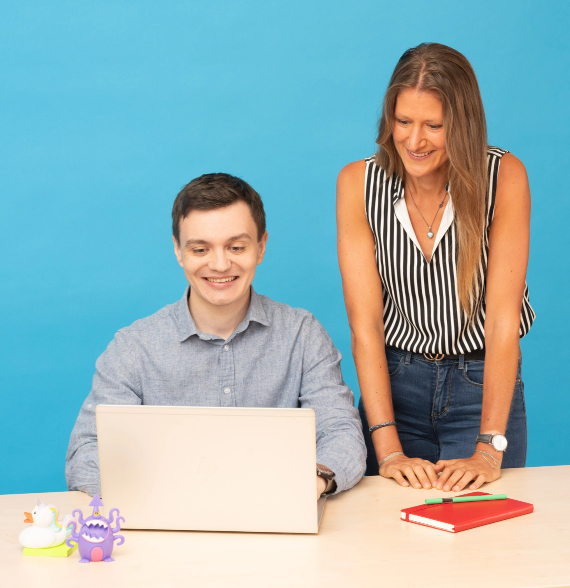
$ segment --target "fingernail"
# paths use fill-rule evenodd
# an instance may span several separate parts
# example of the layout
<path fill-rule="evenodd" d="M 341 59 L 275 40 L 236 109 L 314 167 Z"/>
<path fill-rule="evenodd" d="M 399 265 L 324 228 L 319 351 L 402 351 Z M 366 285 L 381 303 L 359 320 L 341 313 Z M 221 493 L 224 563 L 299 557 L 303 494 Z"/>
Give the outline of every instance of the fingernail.
<path fill-rule="evenodd" d="M 421 487 L 419 483 L 418 483 L 414 485 L 416 489 L 417 488 L 420 488 Z"/>
<path fill-rule="evenodd" d="M 449 491 L 449 486 L 445 485 L 447 486 L 443 486 L 445 487 L 443 488 L 445 491 Z"/>
<path fill-rule="evenodd" d="M 457 486 L 456 485 L 453 489 L 453 491 L 459 491 L 459 487 Z"/>

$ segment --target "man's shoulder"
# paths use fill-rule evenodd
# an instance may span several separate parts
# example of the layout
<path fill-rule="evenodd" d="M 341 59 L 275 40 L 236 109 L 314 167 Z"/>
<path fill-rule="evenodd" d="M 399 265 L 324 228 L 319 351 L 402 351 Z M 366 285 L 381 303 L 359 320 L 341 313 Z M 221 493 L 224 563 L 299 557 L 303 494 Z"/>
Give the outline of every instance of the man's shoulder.
<path fill-rule="evenodd" d="M 180 301 L 167 305 L 151 315 L 134 321 L 131 325 L 121 328 L 117 334 L 129 340 L 152 339 L 175 338 L 178 334 L 178 308 Z"/>
<path fill-rule="evenodd" d="M 298 324 L 305 324 L 315 320 L 313 314 L 309 311 L 305 309 L 291 306 L 281 302 L 276 301 L 264 295 L 257 294 L 265 311 L 269 321 L 277 326 L 283 323 Z"/>
<path fill-rule="evenodd" d="M 307 338 L 327 340 L 332 345 L 332 341 L 325 328 L 320 322 L 310 311 L 303 308 L 295 307 L 276 301 L 266 296 L 258 295 L 266 314 L 267 318 L 273 329 L 295 336 L 295 333 L 301 334 L 301 340 L 307 341 Z"/>

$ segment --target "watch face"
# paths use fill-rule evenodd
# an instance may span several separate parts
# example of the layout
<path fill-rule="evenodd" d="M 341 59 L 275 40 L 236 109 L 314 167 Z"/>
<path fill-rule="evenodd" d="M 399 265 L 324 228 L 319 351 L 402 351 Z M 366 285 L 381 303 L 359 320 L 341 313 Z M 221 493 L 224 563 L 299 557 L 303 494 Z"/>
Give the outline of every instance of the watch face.
<path fill-rule="evenodd" d="M 500 435 L 494 435 L 492 440 L 492 444 L 496 451 L 503 451 L 507 448 L 507 444 L 508 444 L 507 440 L 504 436 Z"/>

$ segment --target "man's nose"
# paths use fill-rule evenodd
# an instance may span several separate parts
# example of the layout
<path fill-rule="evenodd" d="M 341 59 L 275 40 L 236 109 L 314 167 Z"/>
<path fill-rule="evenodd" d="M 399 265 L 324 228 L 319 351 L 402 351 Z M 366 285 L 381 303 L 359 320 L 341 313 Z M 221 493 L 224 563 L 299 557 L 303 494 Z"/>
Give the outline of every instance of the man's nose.
<path fill-rule="evenodd" d="M 229 259 L 225 250 L 219 250 L 212 252 L 214 253 L 210 260 L 209 264 L 209 268 L 213 271 L 222 273 L 228 271 L 231 266 L 231 260 Z"/>

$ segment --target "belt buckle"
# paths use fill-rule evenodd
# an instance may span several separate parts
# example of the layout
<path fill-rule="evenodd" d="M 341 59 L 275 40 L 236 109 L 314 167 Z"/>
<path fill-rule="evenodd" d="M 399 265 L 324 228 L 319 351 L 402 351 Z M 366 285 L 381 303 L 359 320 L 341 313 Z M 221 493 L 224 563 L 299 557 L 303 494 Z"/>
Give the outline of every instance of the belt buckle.
<path fill-rule="evenodd" d="M 423 354 L 426 359 L 430 361 L 438 361 L 442 360 L 445 356 L 445 354 L 436 353 L 438 354 L 426 353 L 424 352 Z"/>

